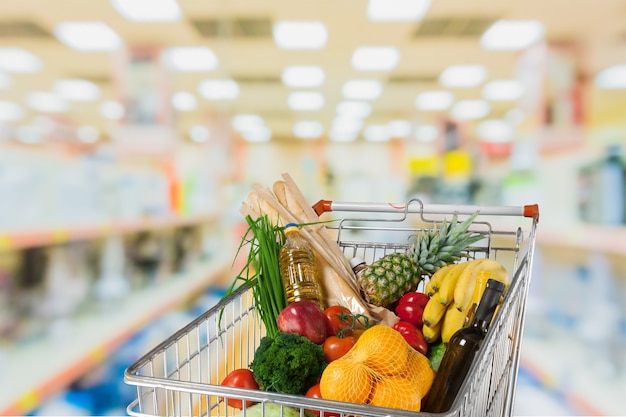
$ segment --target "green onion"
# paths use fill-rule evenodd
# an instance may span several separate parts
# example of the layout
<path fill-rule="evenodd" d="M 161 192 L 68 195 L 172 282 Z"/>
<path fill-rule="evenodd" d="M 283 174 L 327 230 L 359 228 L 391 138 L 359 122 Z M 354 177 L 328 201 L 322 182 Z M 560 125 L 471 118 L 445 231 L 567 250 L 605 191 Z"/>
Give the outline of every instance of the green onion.
<path fill-rule="evenodd" d="M 227 291 L 226 296 L 230 295 L 244 285 L 248 285 L 252 290 L 255 307 L 266 329 L 267 335 L 272 337 L 278 333 L 277 320 L 278 315 L 287 305 L 287 297 L 284 285 L 280 274 L 279 261 L 280 250 L 285 240 L 284 232 L 278 227 L 272 224 L 265 213 L 254 220 L 248 215 L 245 219 L 248 224 L 248 228 L 239 245 L 235 258 L 239 255 L 244 247 L 249 246 L 246 263 Z"/>

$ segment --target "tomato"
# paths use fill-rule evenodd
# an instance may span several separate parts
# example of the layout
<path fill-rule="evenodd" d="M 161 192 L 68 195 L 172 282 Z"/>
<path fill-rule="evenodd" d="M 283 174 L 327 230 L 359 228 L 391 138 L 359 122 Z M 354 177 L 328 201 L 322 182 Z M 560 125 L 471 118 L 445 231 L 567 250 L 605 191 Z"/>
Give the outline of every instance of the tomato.
<path fill-rule="evenodd" d="M 253 376 L 252 371 L 246 368 L 240 368 L 234 370 L 227 375 L 222 382 L 221 385 L 226 386 L 258 390 L 259 387 Z M 243 409 L 243 401 L 238 399 L 230 398 L 226 400 L 228 406 L 239 409 Z M 252 401 L 246 401 L 246 406 L 248 407 L 256 403 Z"/>
<path fill-rule="evenodd" d="M 423 325 L 423 314 L 424 308 L 417 304 L 409 303 L 401 304 L 396 306 L 395 311 L 398 317 L 403 321 L 409 322 L 418 328 L 421 328 Z"/>
<path fill-rule="evenodd" d="M 336 336 L 331 336 L 326 339 L 323 345 L 324 354 L 326 362 L 329 363 L 343 356 L 353 347 L 356 342 L 356 338 L 351 335 L 340 338 Z"/>
<path fill-rule="evenodd" d="M 352 326 L 354 318 L 351 315 L 351 312 L 348 308 L 342 306 L 334 305 L 336 306 L 331 306 L 325 309 L 323 312 L 326 318 L 326 322 L 327 336 L 335 336 L 342 330 Z M 350 315 L 350 316 L 346 317 L 342 317 L 342 315 Z"/>
<path fill-rule="evenodd" d="M 315 385 L 314 385 L 307 391 L 305 395 L 308 397 L 315 398 L 322 398 L 320 389 L 320 385 L 319 383 Z M 323 417 L 339 417 L 339 413 L 324 412 Z M 318 410 L 314 410 L 308 409 L 305 411 L 308 411 L 317 416 L 320 416 L 320 411 Z"/>
<path fill-rule="evenodd" d="M 425 339 L 421 331 L 409 322 L 404 321 L 400 321 L 393 325 L 394 329 L 400 332 L 400 333 L 411 347 L 420 353 L 426 355 L 428 351 L 428 344 Z"/>
<path fill-rule="evenodd" d="M 403 295 L 398 302 L 398 305 L 407 304 L 416 304 L 424 308 L 429 300 L 431 298 L 427 294 L 417 291 L 413 291 Z"/>

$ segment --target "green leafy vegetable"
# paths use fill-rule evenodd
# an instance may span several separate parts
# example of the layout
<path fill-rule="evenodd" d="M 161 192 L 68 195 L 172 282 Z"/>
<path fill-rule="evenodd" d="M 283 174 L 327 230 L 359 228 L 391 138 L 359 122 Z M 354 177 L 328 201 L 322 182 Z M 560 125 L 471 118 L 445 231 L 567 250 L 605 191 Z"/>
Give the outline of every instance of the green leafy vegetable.
<path fill-rule="evenodd" d="M 259 387 L 264 390 L 292 394 L 303 394 L 318 381 L 326 365 L 322 347 L 295 333 L 278 332 L 275 336 L 266 336 L 262 338 L 258 347 L 255 352 L 253 360 L 249 366 Z"/>

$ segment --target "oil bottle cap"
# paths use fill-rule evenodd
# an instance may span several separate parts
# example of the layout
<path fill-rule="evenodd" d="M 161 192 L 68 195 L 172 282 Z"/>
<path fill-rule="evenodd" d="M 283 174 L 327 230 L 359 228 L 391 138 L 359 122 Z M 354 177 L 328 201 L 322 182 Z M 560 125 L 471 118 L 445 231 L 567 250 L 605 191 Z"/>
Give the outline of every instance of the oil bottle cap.
<path fill-rule="evenodd" d="M 297 230 L 299 227 L 297 223 L 289 223 L 284 226 L 284 231 L 286 232 L 294 230 Z"/>

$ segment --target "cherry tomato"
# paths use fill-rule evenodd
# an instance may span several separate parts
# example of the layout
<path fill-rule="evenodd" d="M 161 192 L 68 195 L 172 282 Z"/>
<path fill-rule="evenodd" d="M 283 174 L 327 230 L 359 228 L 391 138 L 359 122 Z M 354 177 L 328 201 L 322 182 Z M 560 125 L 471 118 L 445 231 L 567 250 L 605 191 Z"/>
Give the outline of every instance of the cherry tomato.
<path fill-rule="evenodd" d="M 220 385 L 240 388 L 255 389 L 259 390 L 259 387 L 253 376 L 252 371 L 246 368 L 241 368 L 231 371 L 225 378 Z M 243 409 L 243 401 L 238 399 L 230 398 L 226 400 L 228 406 L 239 409 Z M 246 401 L 246 406 L 248 407 L 256 403 L 252 401 Z"/>
<path fill-rule="evenodd" d="M 331 306 L 325 309 L 323 312 L 326 318 L 326 322 L 327 336 L 335 336 L 342 330 L 348 327 L 352 326 L 353 320 L 352 316 L 347 317 L 344 319 L 340 316 L 343 314 L 347 315 L 351 315 L 351 311 L 347 308 L 342 306 L 334 305 L 336 306 Z"/>
<path fill-rule="evenodd" d="M 420 353 L 426 355 L 428 351 L 428 344 L 425 339 L 421 331 L 409 322 L 404 321 L 400 321 L 393 325 L 394 329 L 400 332 L 400 333 L 411 347 Z"/>
<path fill-rule="evenodd" d="M 326 362 L 329 363 L 345 355 L 352 347 L 356 342 L 356 338 L 352 335 L 341 338 L 335 336 L 331 336 L 326 339 L 323 345 L 324 354 Z"/>
<path fill-rule="evenodd" d="M 320 389 L 320 385 L 319 383 L 315 385 L 314 385 L 307 391 L 305 395 L 308 397 L 315 398 L 322 398 Z M 323 417 L 339 417 L 339 413 L 324 412 Z M 320 416 L 320 411 L 318 410 L 312 410 L 306 409 L 310 412 L 317 416 Z"/>
<path fill-rule="evenodd" d="M 396 306 L 395 311 L 398 317 L 403 321 L 409 322 L 418 328 L 421 328 L 423 325 L 423 314 L 424 308 L 417 304 L 409 303 L 401 304 Z"/>
<path fill-rule="evenodd" d="M 426 306 L 430 298 L 427 294 L 417 291 L 413 291 L 403 295 L 398 302 L 398 305 L 407 304 L 416 304 L 421 306 L 422 308 Z"/>

